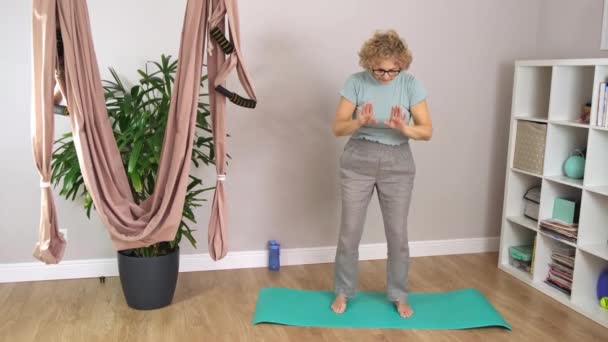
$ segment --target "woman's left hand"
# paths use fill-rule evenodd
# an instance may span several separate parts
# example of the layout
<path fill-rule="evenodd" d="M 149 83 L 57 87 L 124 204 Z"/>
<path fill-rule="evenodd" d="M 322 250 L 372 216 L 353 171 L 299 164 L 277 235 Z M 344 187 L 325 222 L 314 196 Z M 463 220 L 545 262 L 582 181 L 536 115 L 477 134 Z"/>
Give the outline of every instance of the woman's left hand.
<path fill-rule="evenodd" d="M 395 129 L 401 132 L 404 128 L 406 125 L 405 119 L 405 115 L 402 111 L 401 107 L 399 106 L 393 106 L 391 110 L 390 119 L 383 122 L 389 127 L 393 129 Z"/>

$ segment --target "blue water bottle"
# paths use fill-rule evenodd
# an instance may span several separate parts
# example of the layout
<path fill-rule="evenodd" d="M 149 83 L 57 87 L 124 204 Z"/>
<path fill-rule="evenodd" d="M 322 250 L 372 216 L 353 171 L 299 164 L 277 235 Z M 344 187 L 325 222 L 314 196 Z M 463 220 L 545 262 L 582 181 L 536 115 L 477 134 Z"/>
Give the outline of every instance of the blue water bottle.
<path fill-rule="evenodd" d="M 268 241 L 269 255 L 269 264 L 268 266 L 269 270 L 274 271 L 278 271 L 280 268 L 280 245 L 277 241 L 273 240 Z"/>

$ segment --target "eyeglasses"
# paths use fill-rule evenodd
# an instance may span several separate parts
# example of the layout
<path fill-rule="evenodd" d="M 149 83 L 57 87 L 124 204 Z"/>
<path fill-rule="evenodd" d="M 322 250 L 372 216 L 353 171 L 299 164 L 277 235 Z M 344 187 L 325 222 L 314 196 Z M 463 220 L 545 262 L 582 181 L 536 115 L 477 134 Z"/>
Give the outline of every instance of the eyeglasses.
<path fill-rule="evenodd" d="M 372 70 L 374 74 L 374 75 L 380 77 L 384 75 L 385 74 L 387 74 L 392 77 L 397 76 L 401 71 L 401 69 L 393 69 L 389 70 L 381 69 L 374 69 Z"/>

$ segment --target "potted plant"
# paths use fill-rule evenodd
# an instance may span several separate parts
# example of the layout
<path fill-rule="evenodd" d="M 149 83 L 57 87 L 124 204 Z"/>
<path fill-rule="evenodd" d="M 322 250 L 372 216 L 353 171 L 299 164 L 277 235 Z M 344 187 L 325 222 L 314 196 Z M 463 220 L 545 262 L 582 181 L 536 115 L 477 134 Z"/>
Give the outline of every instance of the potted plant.
<path fill-rule="evenodd" d="M 140 76 L 139 83 L 127 89 L 112 67 L 110 71 L 113 79 L 104 81 L 104 92 L 107 110 L 112 124 L 114 134 L 128 177 L 133 198 L 139 203 L 151 195 L 154 188 L 171 99 L 171 93 L 178 62 L 162 54 L 160 62 L 147 62 L 144 70 L 137 70 Z M 173 241 L 157 243 L 150 246 L 117 252 L 120 279 L 126 300 L 130 307 L 138 309 L 157 309 L 171 304 L 176 285 L 179 267 L 179 244 L 185 236 L 196 249 L 196 242 L 189 224 L 196 223 L 194 209 L 206 200 L 199 197 L 202 193 L 215 187 L 203 188 L 203 182 L 200 178 L 190 175 L 181 222 Z M 61 184 L 60 196 L 73 201 L 82 196 L 87 217 L 89 217 L 94 205 L 83 181 L 71 132 L 56 141 L 56 147 L 52 156 L 52 182 L 55 187 Z M 214 164 L 214 153 L 211 127 L 208 121 L 210 113 L 208 104 L 205 100 L 209 94 L 200 93 L 199 99 L 195 137 L 192 154 L 192 162 L 196 168 L 200 166 Z M 201 90 L 207 78 L 204 74 L 201 78 Z"/>

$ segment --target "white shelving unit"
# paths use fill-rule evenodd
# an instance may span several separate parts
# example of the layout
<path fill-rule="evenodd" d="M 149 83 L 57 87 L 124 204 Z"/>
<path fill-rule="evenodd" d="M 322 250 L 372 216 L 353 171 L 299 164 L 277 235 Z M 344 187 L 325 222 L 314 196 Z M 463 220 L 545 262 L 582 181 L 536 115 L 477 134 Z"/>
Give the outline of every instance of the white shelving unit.
<path fill-rule="evenodd" d="M 597 278 L 602 270 L 608 269 L 608 129 L 594 126 L 599 100 L 599 83 L 608 81 L 608 59 L 572 59 L 568 60 L 548 60 L 516 61 L 515 66 L 510 132 L 499 256 L 499 268 L 554 299 L 601 324 L 608 327 L 608 310 L 601 308 L 596 293 Z M 513 165 L 517 125 L 521 120 L 547 124 L 542 174 L 517 169 Z M 577 198 L 580 202 L 578 239 L 574 242 L 559 239 L 541 231 L 539 221 L 551 217 L 555 197 Z M 555 248 L 563 245 L 575 248 L 575 259 L 571 295 L 566 294 L 545 283 L 552 252 Z M 580 180 L 570 179 L 563 174 L 563 163 L 574 150 L 587 148 L 584 179 Z M 533 269 L 528 273 L 511 265 L 509 261 L 509 246 L 534 245 Z M 541 195 L 538 221 L 523 216 L 524 194 L 533 185 L 541 185 Z M 592 101 L 591 125 L 577 122 L 583 104 Z"/>

